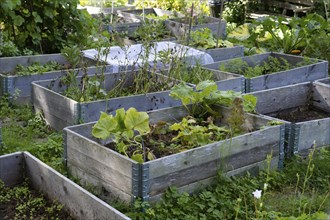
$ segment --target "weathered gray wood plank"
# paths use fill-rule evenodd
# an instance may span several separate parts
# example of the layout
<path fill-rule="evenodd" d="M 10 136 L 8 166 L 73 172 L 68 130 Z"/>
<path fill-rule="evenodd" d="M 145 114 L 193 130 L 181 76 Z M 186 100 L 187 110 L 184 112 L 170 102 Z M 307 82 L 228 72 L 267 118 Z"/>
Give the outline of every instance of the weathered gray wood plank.
<path fill-rule="evenodd" d="M 121 173 L 122 167 L 118 164 L 114 164 L 118 166 L 118 170 L 114 169 L 110 166 L 110 168 L 108 165 L 110 161 L 109 159 L 107 160 L 104 158 L 94 158 L 88 155 L 81 153 L 77 149 L 69 148 L 67 150 L 67 160 L 70 161 L 70 164 L 79 168 L 83 170 L 87 173 L 93 176 L 99 177 L 105 181 L 110 185 L 119 189 L 126 192 L 132 192 L 132 178 Z"/>
<path fill-rule="evenodd" d="M 298 140 L 299 140 L 298 145 L 298 151 L 305 150 L 313 147 L 313 143 L 315 140 L 316 146 L 323 146 L 330 145 L 330 112 L 328 118 L 309 121 L 305 122 L 297 123 L 299 127 Z"/>
<path fill-rule="evenodd" d="M 242 46 L 233 46 L 235 47 L 223 48 L 210 49 L 204 50 L 204 51 L 212 56 L 212 57 L 214 61 L 215 62 L 230 59 L 244 56 L 244 47 Z"/>
<path fill-rule="evenodd" d="M 63 129 L 62 125 L 70 125 L 78 123 L 78 115 L 77 102 L 71 99 L 65 97 L 60 94 L 39 85 L 37 81 L 32 84 L 32 90 L 33 102 L 35 111 L 40 111 L 44 113 L 46 121 L 53 127 L 56 129 Z"/>
<path fill-rule="evenodd" d="M 252 92 L 251 94 L 257 97 L 257 102 L 256 111 L 262 114 L 267 114 L 272 113 L 286 109 L 292 108 L 300 106 L 306 105 L 309 100 L 307 95 L 311 88 L 311 84 L 308 82 L 295 85 L 291 85 L 262 91 Z"/>
<path fill-rule="evenodd" d="M 0 156 L 0 180 L 4 182 L 6 186 L 14 186 L 21 183 L 23 181 L 24 175 L 24 160 L 23 153 L 21 152 L 16 152 L 18 153 L 14 153 Z"/>
<path fill-rule="evenodd" d="M 56 200 L 65 205 L 65 206 L 69 211 L 71 215 L 78 219 L 129 219 L 129 218 L 113 208 L 87 191 L 76 184 L 45 164 L 41 162 L 34 157 L 28 153 L 24 153 L 26 165 L 27 173 L 29 177 L 32 184 L 35 188 L 40 190 L 54 200 Z"/>
<path fill-rule="evenodd" d="M 87 138 L 82 136 L 79 134 L 69 130 L 71 127 L 63 129 L 66 134 L 66 147 L 69 152 L 69 147 L 79 152 L 84 155 L 88 156 L 96 161 L 102 161 L 105 163 L 109 160 L 109 164 L 104 164 L 106 165 L 106 169 L 111 169 L 118 172 L 127 177 L 131 179 L 132 177 L 132 164 L 137 164 L 134 161 L 112 150 L 107 148 L 100 144 Z M 67 159 L 68 161 L 72 159 L 68 154 Z M 81 161 L 83 167 L 84 165 L 84 161 Z M 115 176 L 111 178 L 116 178 Z M 70 155 L 73 156 L 75 155 Z"/>
<path fill-rule="evenodd" d="M 267 148 L 267 143 L 269 148 L 269 154 L 272 150 L 277 153 L 279 149 L 280 131 L 280 126 L 274 126 L 262 130 L 246 134 L 223 141 L 218 142 L 210 144 L 180 153 L 151 161 L 150 161 L 145 164 L 149 164 L 149 176 L 150 180 L 159 177 L 186 169 L 190 167 L 197 167 L 204 163 L 216 160 L 220 158 L 225 158 L 231 155 L 238 154 L 242 152 L 247 152 L 255 148 L 260 150 Z M 258 162 L 258 157 L 259 156 L 255 155 L 257 161 L 253 161 Z M 196 174 L 200 174 L 198 171 Z M 262 154 L 259 155 L 262 157 Z"/>
<path fill-rule="evenodd" d="M 312 102 L 313 106 L 314 106 L 323 110 L 327 112 L 330 112 L 330 83 L 329 85 L 322 83 L 318 82 L 314 82 L 313 85 L 313 93 Z"/>
<path fill-rule="evenodd" d="M 200 180 L 199 181 L 177 188 L 180 193 L 186 192 L 190 194 L 203 189 L 208 186 L 214 184 L 216 181 L 217 176 L 214 176 L 209 178 Z M 259 171 L 267 168 L 267 163 L 265 160 L 250 165 L 226 172 L 225 175 L 229 176 L 240 175 L 245 174 L 243 173 L 248 172 L 252 174 L 258 173 Z M 164 193 L 161 193 L 150 197 L 149 198 L 148 202 L 153 203 L 157 202 L 158 201 L 163 197 Z M 279 158 L 278 156 L 274 156 L 271 161 L 270 168 L 273 169 L 277 169 Z"/>
<path fill-rule="evenodd" d="M 131 192 L 123 191 L 109 184 L 101 178 L 96 176 L 94 176 L 86 172 L 80 168 L 70 163 L 68 163 L 68 169 L 70 170 L 70 174 L 75 177 L 78 177 L 81 183 L 82 184 L 88 186 L 92 186 L 92 188 L 97 194 L 99 198 L 106 202 L 112 202 L 118 200 L 118 199 L 125 202 L 129 204 L 133 200 L 133 196 Z"/>

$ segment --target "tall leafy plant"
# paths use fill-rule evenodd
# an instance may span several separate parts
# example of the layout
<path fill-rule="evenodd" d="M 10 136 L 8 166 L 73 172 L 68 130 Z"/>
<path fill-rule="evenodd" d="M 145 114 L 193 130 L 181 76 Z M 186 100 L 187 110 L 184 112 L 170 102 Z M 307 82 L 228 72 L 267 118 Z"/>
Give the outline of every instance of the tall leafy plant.
<path fill-rule="evenodd" d="M 3 0 L 0 5 L 0 21 L 6 21 L 2 23 L 3 30 L 8 33 L 8 38 L 21 50 L 25 48 L 31 49 L 40 53 L 50 53 L 59 52 L 63 45 L 68 45 L 72 44 L 82 46 L 87 46 L 90 39 L 90 36 L 94 29 L 95 24 L 92 18 L 86 11 L 77 9 L 78 0 L 54 0 L 50 1 L 36 0 L 31 1 L 17 0 Z"/>

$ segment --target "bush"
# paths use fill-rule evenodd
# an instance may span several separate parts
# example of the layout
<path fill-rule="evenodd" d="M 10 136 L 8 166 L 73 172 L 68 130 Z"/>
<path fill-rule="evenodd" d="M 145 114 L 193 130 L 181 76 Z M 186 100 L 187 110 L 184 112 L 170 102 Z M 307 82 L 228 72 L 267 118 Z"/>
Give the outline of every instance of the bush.
<path fill-rule="evenodd" d="M 25 48 L 42 53 L 56 53 L 60 51 L 63 46 L 73 44 L 81 46 L 86 46 L 94 29 L 95 24 L 91 16 L 85 10 L 77 10 L 78 0 L 54 0 L 50 1 L 36 0 L 32 1 L 22 0 L 3 0 L 0 6 L 0 21 L 7 21 L 1 24 L 4 31 L 8 36 L 8 40 L 13 42 L 17 46 L 19 50 L 23 50 Z"/>

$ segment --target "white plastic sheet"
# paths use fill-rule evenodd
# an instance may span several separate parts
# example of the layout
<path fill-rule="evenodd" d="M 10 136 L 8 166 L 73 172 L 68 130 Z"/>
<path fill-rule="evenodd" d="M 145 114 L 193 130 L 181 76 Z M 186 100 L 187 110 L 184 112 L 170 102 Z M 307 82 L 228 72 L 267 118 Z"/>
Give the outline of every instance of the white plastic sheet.
<path fill-rule="evenodd" d="M 100 50 L 100 54 L 96 49 L 83 50 L 84 56 L 93 59 L 98 59 L 107 63 L 113 66 L 114 72 L 118 72 L 124 69 L 138 68 L 142 65 L 148 64 L 151 67 L 155 65 L 158 69 L 164 67 L 169 64 L 162 62 L 161 55 L 163 53 L 167 53 L 174 57 L 182 59 L 183 62 L 186 62 L 192 65 L 198 63 L 202 65 L 212 63 L 214 62 L 212 57 L 208 54 L 204 52 L 200 51 L 196 49 L 171 42 L 155 42 L 153 46 L 149 47 L 145 47 L 141 44 L 137 44 L 123 47 L 115 46 L 111 47 L 109 51 L 104 53 L 105 50 Z"/>

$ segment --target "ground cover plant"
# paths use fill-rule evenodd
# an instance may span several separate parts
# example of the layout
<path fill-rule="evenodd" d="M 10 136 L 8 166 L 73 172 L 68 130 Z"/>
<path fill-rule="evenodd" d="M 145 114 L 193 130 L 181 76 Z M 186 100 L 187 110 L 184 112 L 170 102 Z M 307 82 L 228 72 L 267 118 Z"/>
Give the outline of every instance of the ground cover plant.
<path fill-rule="evenodd" d="M 151 205 L 146 202 L 136 201 L 133 207 L 129 208 L 123 204 L 115 203 L 114 205 L 128 215 L 133 219 L 279 219 L 283 220 L 296 219 L 328 219 L 330 216 L 330 173 L 329 171 L 330 147 L 319 150 L 313 148 L 307 156 L 298 156 L 286 161 L 285 167 L 283 171 L 271 170 L 269 163 L 271 155 L 268 156 L 268 168 L 255 176 L 248 173 L 246 175 L 229 177 L 220 172 L 217 179 L 214 184 L 191 195 L 187 193 L 180 193 L 176 188 L 170 187 L 159 203 Z"/>
<path fill-rule="evenodd" d="M 178 122 L 174 123 L 170 123 L 161 121 L 155 124 L 150 124 L 148 114 L 144 112 L 138 112 L 135 108 L 131 108 L 126 111 L 123 108 L 116 111 L 116 115 L 110 115 L 102 113 L 99 120 L 93 127 L 92 133 L 94 137 L 105 140 L 111 138 L 113 141 L 107 146 L 141 163 L 145 161 L 152 160 L 160 157 L 179 152 L 236 136 L 242 133 L 248 132 L 244 126 L 244 111 L 252 111 L 256 103 L 256 99 L 250 95 L 244 95 L 231 91 L 226 92 L 217 90 L 217 85 L 211 81 L 203 81 L 196 85 L 196 91 L 192 88 L 183 83 L 174 86 L 169 95 L 175 99 L 181 100 L 183 105 L 187 108 L 189 115 Z M 224 104 L 231 107 L 231 115 L 229 120 L 228 126 L 220 126 L 217 121 L 221 113 L 212 109 L 213 104 Z"/>
<path fill-rule="evenodd" d="M 0 218 L 3 219 L 59 219 L 68 220 L 73 219 L 69 214 L 65 212 L 62 205 L 56 202 L 52 202 L 46 198 L 43 194 L 35 190 L 31 189 L 28 183 L 28 178 L 23 183 L 19 185 L 12 188 L 6 187 L 0 179 Z"/>
<path fill-rule="evenodd" d="M 0 135 L 2 138 L 0 142 L 0 155 L 2 155 L 19 151 L 28 151 L 35 156 L 52 167 L 64 174 L 65 170 L 62 159 L 63 149 L 62 142 L 63 140 L 61 132 L 57 132 L 51 129 L 45 122 L 42 114 L 35 114 L 30 106 L 17 106 L 11 103 L 8 97 L 2 96 L 0 99 L 0 123 L 1 127 L 0 131 L 2 135 Z"/>
<path fill-rule="evenodd" d="M 240 74 L 243 75 L 248 78 L 251 78 L 263 75 L 265 75 L 282 71 L 284 71 L 295 68 L 303 66 L 312 64 L 317 62 L 317 60 L 311 59 L 310 59 L 306 57 L 301 61 L 295 64 L 294 65 L 289 63 L 285 58 L 278 58 L 270 56 L 269 56 L 267 60 L 258 64 L 249 65 L 247 62 L 240 58 L 236 58 L 231 60 L 226 63 L 224 63 L 219 66 L 219 70 L 222 71 Z"/>
<path fill-rule="evenodd" d="M 198 49 L 206 49 L 223 48 L 232 47 L 235 45 L 229 41 L 220 39 L 217 40 L 213 35 L 212 31 L 208 28 L 202 28 L 191 32 L 189 41 L 189 45 Z"/>
<path fill-rule="evenodd" d="M 179 62 L 174 64 L 174 63 L 170 66 L 168 70 L 160 70 L 161 73 L 170 77 L 173 78 L 177 79 L 181 81 L 197 85 L 200 82 L 208 80 L 216 81 L 217 79 L 214 72 L 211 71 L 203 68 L 202 67 L 201 65 L 198 65 L 191 67 L 186 64 L 182 62 Z"/>

